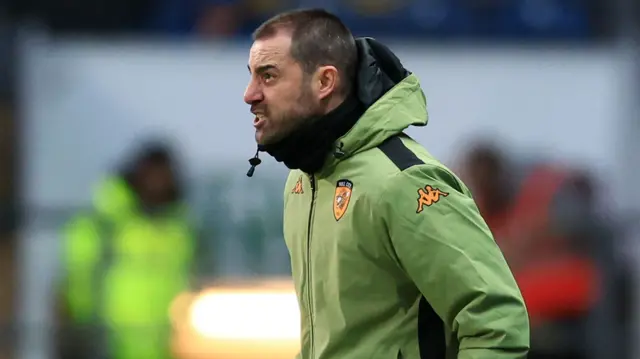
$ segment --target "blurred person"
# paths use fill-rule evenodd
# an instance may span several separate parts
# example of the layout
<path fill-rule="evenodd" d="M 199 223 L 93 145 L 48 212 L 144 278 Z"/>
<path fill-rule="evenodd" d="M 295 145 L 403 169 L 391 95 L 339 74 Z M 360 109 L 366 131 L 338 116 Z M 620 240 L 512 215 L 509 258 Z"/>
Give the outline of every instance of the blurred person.
<path fill-rule="evenodd" d="M 247 175 L 251 177 L 260 161 L 258 152 L 266 152 L 291 169 L 284 191 L 284 234 L 291 258 L 293 278 L 301 312 L 301 359 L 392 358 L 522 359 L 527 355 L 529 343 L 529 321 L 523 299 L 506 262 L 463 182 L 402 131 L 413 125 L 426 126 L 427 120 L 425 97 L 417 77 L 405 69 L 391 50 L 372 38 L 355 38 L 338 17 L 318 9 L 286 12 L 265 22 L 255 32 L 249 58 L 250 81 L 243 97 L 253 113 L 258 149 Z"/>
<path fill-rule="evenodd" d="M 597 241 L 612 239 L 596 223 L 600 222 L 593 211 L 595 205 L 593 184 L 589 176 L 584 173 L 546 161 L 522 164 L 512 162 L 499 147 L 489 142 L 480 142 L 470 149 L 464 161 L 466 178 L 483 216 L 493 233 L 515 275 L 527 305 L 532 325 L 532 339 L 534 343 L 538 333 L 551 332 L 549 325 L 556 325 L 565 327 L 564 333 L 585 331 L 590 311 L 595 307 L 599 295 L 600 271 L 593 253 L 611 247 L 598 245 Z M 579 346 L 564 341 L 559 348 L 553 348 L 548 352 L 541 352 L 532 344 L 530 358 L 586 358 L 586 335 Z"/>
<path fill-rule="evenodd" d="M 78 215 L 70 221 L 64 230 L 63 263 L 64 276 L 61 303 L 64 310 L 64 321 L 71 329 L 70 336 L 62 338 L 61 356 L 66 359 L 75 357 L 82 358 L 141 359 L 146 358 L 160 359 L 172 357 L 169 347 L 170 332 L 169 309 L 174 298 L 189 287 L 194 262 L 195 240 L 192 228 L 187 218 L 187 209 L 183 199 L 183 189 L 178 176 L 178 167 L 169 148 L 161 144 L 148 144 L 143 147 L 121 171 L 110 176 L 99 185 L 94 195 L 93 210 Z"/>

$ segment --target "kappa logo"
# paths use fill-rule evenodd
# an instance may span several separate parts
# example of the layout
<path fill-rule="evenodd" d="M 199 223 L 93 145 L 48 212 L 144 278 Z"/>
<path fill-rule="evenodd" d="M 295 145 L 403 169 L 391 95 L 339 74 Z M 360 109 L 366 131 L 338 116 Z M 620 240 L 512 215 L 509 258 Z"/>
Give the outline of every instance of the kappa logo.
<path fill-rule="evenodd" d="M 304 193 L 303 186 L 303 180 L 302 176 L 300 176 L 291 192 L 293 194 L 302 194 Z"/>
<path fill-rule="evenodd" d="M 419 196 L 417 200 L 418 204 L 417 208 L 416 213 L 420 213 L 424 210 L 424 206 L 428 207 L 440 201 L 441 197 L 445 197 L 449 195 L 449 193 L 444 192 L 437 188 L 435 188 L 430 185 L 427 185 L 423 188 L 417 190 Z"/>
<path fill-rule="evenodd" d="M 344 179 L 338 181 L 336 186 L 334 198 L 333 209 L 334 217 L 336 221 L 339 221 L 344 215 L 347 209 L 352 195 L 353 185 L 351 181 Z"/>

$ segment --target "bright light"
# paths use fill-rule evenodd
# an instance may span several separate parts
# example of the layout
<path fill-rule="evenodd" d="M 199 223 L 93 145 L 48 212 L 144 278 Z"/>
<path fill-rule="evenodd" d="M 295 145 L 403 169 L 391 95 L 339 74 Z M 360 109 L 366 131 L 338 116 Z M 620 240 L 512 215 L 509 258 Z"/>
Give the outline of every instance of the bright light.
<path fill-rule="evenodd" d="M 236 340 L 294 340 L 299 339 L 300 331 L 300 316 L 297 299 L 294 292 L 282 292 L 226 291 L 204 293 L 196 299 L 191 308 L 190 317 L 194 329 L 202 336 L 213 339 Z"/>

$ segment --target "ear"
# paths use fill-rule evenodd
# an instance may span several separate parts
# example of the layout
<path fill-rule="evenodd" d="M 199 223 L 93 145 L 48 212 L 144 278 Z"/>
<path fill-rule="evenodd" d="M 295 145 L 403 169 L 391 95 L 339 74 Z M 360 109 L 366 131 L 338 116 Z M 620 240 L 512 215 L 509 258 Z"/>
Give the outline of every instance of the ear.
<path fill-rule="evenodd" d="M 338 87 L 338 73 L 337 69 L 333 66 L 328 65 L 319 67 L 317 71 L 314 80 L 314 87 L 316 87 L 317 95 L 320 100 L 324 99 L 336 91 Z"/>

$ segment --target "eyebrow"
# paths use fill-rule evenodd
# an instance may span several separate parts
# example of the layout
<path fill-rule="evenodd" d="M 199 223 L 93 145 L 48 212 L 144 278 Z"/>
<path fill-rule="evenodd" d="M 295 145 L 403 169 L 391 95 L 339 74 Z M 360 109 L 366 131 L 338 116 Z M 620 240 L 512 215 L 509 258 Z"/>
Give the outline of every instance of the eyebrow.
<path fill-rule="evenodd" d="M 259 74 L 263 73 L 269 70 L 276 69 L 278 68 L 276 66 L 271 64 L 267 64 L 267 65 L 258 66 L 255 72 Z M 247 67 L 249 71 L 249 73 L 252 73 L 251 69 L 249 65 L 247 65 Z"/>

